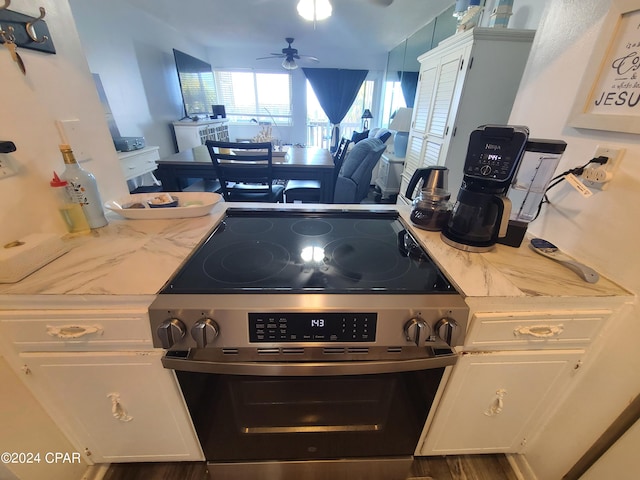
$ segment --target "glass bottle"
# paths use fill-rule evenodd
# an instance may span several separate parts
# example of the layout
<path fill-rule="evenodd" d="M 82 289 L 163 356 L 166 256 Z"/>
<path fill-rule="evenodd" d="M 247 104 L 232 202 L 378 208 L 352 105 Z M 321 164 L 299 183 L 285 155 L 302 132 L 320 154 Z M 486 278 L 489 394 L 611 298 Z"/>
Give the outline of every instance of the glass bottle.
<path fill-rule="evenodd" d="M 102 203 L 95 178 L 91 173 L 83 170 L 77 162 L 70 146 L 66 144 L 59 145 L 65 165 L 65 169 L 60 177 L 68 182 L 67 189 L 70 197 L 74 203 L 80 204 L 84 213 L 90 228 L 95 229 L 107 225 L 108 222 L 104 214 Z"/>
<path fill-rule="evenodd" d="M 68 192 L 68 182 L 60 179 L 54 170 L 53 178 L 50 182 L 50 186 L 54 189 L 54 192 L 58 201 L 58 208 L 61 215 L 67 226 L 68 233 L 86 233 L 90 232 L 90 227 L 80 204 L 73 202 Z"/>

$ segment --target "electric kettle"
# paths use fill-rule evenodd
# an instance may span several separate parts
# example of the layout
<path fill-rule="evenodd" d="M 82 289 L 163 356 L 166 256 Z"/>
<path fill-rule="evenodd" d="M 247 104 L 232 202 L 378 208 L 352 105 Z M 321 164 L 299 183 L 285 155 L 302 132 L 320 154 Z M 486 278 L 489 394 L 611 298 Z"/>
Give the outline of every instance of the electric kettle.
<path fill-rule="evenodd" d="M 418 195 L 413 200 L 410 215 L 411 222 L 417 227 L 425 230 L 436 231 L 441 230 L 448 220 L 451 212 L 450 194 L 447 190 L 447 180 L 448 168 L 441 166 L 433 166 L 425 168 L 417 169 L 414 173 L 409 183 L 405 196 L 411 200 L 415 189 L 419 181 L 422 181 Z"/>

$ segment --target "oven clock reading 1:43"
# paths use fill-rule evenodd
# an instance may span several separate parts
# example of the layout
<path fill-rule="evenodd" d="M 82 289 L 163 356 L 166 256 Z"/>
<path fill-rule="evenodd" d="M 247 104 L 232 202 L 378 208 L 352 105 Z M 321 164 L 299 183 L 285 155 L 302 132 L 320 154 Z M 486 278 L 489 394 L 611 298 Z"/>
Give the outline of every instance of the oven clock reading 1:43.
<path fill-rule="evenodd" d="M 325 320 L 323 319 L 311 319 L 311 327 L 316 327 L 323 328 L 325 325 Z"/>

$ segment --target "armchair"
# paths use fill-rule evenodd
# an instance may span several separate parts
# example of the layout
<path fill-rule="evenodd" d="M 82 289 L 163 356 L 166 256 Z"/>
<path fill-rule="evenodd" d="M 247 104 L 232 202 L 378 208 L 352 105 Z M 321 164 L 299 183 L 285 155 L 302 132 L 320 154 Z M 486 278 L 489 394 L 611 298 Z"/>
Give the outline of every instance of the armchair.
<path fill-rule="evenodd" d="M 334 203 L 340 203 L 355 204 L 359 203 L 367 196 L 371 182 L 371 177 L 373 169 L 381 157 L 387 145 L 377 138 L 368 138 L 357 143 L 348 154 L 345 159 L 335 184 L 334 197 Z"/>

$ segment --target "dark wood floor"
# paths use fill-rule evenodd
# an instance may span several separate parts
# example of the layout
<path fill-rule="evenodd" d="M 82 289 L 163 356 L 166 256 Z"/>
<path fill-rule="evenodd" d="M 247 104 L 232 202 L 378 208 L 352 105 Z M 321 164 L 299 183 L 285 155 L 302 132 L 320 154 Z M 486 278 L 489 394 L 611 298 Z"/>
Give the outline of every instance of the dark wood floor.
<path fill-rule="evenodd" d="M 504 455 L 467 455 L 465 456 L 427 457 L 415 460 L 412 469 L 410 480 L 519 480 Z M 178 463 L 150 463 L 116 464 L 110 466 L 103 480 L 208 480 L 206 464 L 198 462 L 182 462 Z"/>

